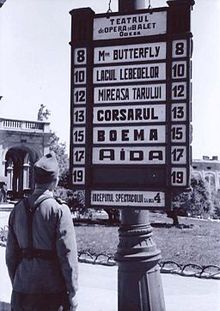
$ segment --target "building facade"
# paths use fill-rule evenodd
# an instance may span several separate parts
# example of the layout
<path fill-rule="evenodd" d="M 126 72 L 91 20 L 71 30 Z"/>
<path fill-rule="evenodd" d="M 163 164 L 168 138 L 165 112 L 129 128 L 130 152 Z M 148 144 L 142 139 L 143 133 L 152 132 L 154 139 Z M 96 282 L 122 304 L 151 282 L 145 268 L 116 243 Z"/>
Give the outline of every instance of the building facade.
<path fill-rule="evenodd" d="M 1 118 L 0 119 L 0 181 L 3 180 L 7 182 L 8 192 L 9 196 L 14 199 L 21 198 L 24 194 L 32 191 L 34 186 L 33 171 L 33 164 L 43 155 L 49 151 L 49 143 L 51 135 L 49 126 L 49 122 L 40 121 L 34 122 L 35 121 L 17 120 Z"/>
<path fill-rule="evenodd" d="M 193 165 L 192 163 L 193 171 L 194 175 L 196 175 L 200 177 L 204 180 L 206 180 L 209 187 L 210 194 L 213 190 L 217 192 L 220 191 L 220 162 L 218 158 L 218 156 L 214 156 L 211 158 L 207 156 L 203 156 L 203 158 L 199 160 L 193 160 Z"/>

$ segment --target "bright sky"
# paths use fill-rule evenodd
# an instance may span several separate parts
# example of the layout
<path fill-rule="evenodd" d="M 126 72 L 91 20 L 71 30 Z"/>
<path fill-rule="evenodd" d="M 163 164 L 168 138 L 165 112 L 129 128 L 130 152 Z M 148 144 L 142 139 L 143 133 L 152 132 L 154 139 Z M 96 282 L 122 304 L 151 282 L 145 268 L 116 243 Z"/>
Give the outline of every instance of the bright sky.
<path fill-rule="evenodd" d="M 70 100 L 70 32 L 71 18 L 69 11 L 76 8 L 85 7 L 90 7 L 97 13 L 105 13 L 108 9 L 109 0 L 7 0 L 0 10 L 0 93 L 3 97 L 0 103 L 0 116 L 6 118 L 36 120 L 40 104 L 44 104 L 51 112 L 51 128 L 68 146 L 69 140 Z M 220 0 L 195 0 L 196 3 L 192 12 L 192 30 L 194 38 L 193 71 L 193 158 L 200 158 L 204 155 L 220 155 L 220 86 L 219 82 L 220 68 Z M 166 6 L 166 0 L 151 0 L 151 4 L 154 8 L 160 6 Z M 112 11 L 117 11 L 117 0 L 111 0 Z M 146 7 L 149 2 L 146 0 Z"/>

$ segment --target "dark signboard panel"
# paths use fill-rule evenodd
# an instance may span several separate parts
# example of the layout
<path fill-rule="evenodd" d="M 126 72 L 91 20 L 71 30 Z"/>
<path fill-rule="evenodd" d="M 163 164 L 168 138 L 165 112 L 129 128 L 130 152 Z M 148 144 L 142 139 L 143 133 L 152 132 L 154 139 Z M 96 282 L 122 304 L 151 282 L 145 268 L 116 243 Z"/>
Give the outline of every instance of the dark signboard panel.
<path fill-rule="evenodd" d="M 96 14 L 89 8 L 71 11 L 72 23 L 71 53 L 72 57 L 71 68 L 71 128 L 70 165 L 72 176 L 72 189 L 86 190 L 86 198 L 87 206 L 132 206 L 132 196 L 130 200 L 118 199 L 126 197 L 127 193 L 136 193 L 139 198 L 135 203 L 135 208 L 164 208 L 167 200 L 173 192 L 179 192 L 189 187 L 190 168 L 191 158 L 190 152 L 191 94 L 191 56 L 192 42 L 190 30 L 190 5 L 182 5 L 182 10 L 178 10 L 171 2 L 169 7 L 148 10 L 142 10 L 125 14 L 118 13 Z"/>

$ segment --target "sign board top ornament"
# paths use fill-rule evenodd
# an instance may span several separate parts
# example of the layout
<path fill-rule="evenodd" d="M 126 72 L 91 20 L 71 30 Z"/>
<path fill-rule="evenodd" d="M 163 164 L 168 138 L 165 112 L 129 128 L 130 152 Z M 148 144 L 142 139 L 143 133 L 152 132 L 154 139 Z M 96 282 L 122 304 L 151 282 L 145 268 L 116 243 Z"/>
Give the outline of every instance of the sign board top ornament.
<path fill-rule="evenodd" d="M 167 10 L 165 9 L 161 11 L 157 11 L 149 12 L 149 10 L 141 13 L 137 13 L 125 15 L 117 14 L 118 15 L 112 14 L 108 16 L 100 16 L 96 15 L 93 26 L 93 40 L 100 40 L 119 39 L 129 37 L 139 37 L 166 34 L 167 30 Z"/>

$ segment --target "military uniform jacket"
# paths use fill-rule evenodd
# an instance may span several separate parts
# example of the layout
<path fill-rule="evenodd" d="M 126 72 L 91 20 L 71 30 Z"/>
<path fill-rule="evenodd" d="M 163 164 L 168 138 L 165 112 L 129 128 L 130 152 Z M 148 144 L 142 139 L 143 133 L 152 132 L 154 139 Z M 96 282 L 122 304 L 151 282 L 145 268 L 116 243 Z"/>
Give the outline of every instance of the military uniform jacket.
<path fill-rule="evenodd" d="M 6 262 L 14 291 L 25 293 L 57 293 L 63 291 L 75 293 L 77 289 L 78 269 L 76 240 L 74 228 L 70 211 L 67 205 L 58 203 L 52 196 L 50 190 L 42 194 L 35 192 L 29 198 L 29 202 L 37 206 L 33 218 L 32 230 L 33 240 L 33 247 L 38 249 L 51 250 L 56 251 L 57 257 L 53 260 L 47 260 L 39 258 L 35 258 L 29 259 L 20 257 L 20 249 L 28 247 L 28 224 L 27 215 L 23 201 L 20 201 L 14 208 L 9 217 L 9 228 L 6 251 Z M 38 205 L 43 196 L 47 195 L 50 194 L 52 198 L 48 198 Z"/>

